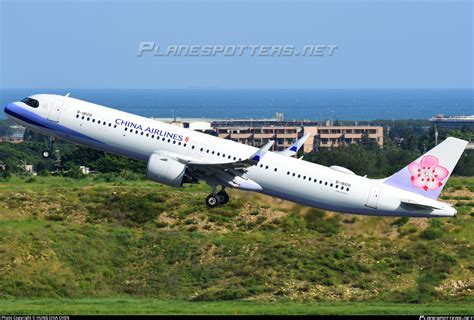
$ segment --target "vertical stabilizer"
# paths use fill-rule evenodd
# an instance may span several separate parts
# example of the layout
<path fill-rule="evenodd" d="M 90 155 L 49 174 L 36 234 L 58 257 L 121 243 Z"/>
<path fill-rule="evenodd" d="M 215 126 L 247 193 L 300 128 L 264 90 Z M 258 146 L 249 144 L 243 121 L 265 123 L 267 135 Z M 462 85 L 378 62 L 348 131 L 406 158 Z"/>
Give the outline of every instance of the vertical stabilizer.
<path fill-rule="evenodd" d="M 450 137 L 420 157 L 398 172 L 386 179 L 383 183 L 393 186 L 416 193 L 420 194 L 433 199 L 437 199 L 463 152 L 468 142 L 460 139 Z"/>

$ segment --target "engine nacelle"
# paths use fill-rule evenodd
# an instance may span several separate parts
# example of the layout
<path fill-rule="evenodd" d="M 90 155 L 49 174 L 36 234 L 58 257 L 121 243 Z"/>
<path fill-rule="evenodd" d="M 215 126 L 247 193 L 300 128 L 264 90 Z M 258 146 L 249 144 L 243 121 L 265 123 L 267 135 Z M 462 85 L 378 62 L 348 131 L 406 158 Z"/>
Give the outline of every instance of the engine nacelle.
<path fill-rule="evenodd" d="M 147 179 L 160 183 L 171 186 L 176 187 L 181 187 L 185 181 L 185 176 L 186 166 L 178 161 L 172 159 L 165 156 L 161 156 L 157 154 L 152 154 L 149 158 L 147 166 Z"/>

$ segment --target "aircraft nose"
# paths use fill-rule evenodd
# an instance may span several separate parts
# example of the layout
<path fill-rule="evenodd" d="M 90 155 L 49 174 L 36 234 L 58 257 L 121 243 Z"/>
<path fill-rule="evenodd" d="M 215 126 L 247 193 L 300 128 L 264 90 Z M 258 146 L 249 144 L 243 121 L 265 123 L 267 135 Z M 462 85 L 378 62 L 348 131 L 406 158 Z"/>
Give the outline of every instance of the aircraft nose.
<path fill-rule="evenodd" d="M 4 112 L 11 117 L 16 118 L 20 117 L 19 116 L 19 114 L 21 114 L 23 110 L 23 108 L 16 103 L 18 102 L 10 102 L 12 103 L 8 103 L 4 108 Z"/>
<path fill-rule="evenodd" d="M 17 107 L 15 103 L 11 102 L 12 103 L 8 103 L 4 108 L 4 112 L 7 114 L 12 115 L 14 108 Z"/>

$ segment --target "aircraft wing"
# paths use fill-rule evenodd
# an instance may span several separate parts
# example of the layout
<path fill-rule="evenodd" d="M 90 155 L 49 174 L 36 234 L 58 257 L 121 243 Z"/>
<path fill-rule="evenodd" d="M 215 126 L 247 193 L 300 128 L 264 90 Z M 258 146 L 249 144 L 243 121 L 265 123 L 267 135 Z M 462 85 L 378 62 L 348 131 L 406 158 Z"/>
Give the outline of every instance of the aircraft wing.
<path fill-rule="evenodd" d="M 237 169 L 246 168 L 257 164 L 263 157 L 267 151 L 271 148 L 275 141 L 271 140 L 258 150 L 254 154 L 247 158 L 242 160 L 227 162 L 206 162 L 198 161 L 193 159 L 188 161 L 187 160 L 181 161 L 191 167 L 201 168 L 204 169 L 207 167 L 224 170 L 229 169 Z"/>
<path fill-rule="evenodd" d="M 263 189 L 258 183 L 244 176 L 247 168 L 257 164 L 264 156 L 274 143 L 274 141 L 270 141 L 249 157 L 241 160 L 229 162 L 210 162 L 200 161 L 192 157 L 185 156 L 163 150 L 156 150 L 154 153 L 180 162 L 186 165 L 189 170 L 191 175 L 198 179 L 201 179 L 209 183 L 216 184 L 220 184 L 231 187 L 254 191 L 259 191 Z"/>
<path fill-rule="evenodd" d="M 284 150 L 277 152 L 278 153 L 285 156 L 295 156 L 299 150 L 304 144 L 311 134 L 307 133 L 297 140 L 289 147 Z"/>
<path fill-rule="evenodd" d="M 188 166 L 189 170 L 199 179 L 202 179 L 209 183 L 210 182 L 216 184 L 216 183 L 235 188 L 254 191 L 259 191 L 263 189 L 259 184 L 252 180 L 245 177 L 246 168 L 256 165 L 264 156 L 268 150 L 272 147 L 274 141 L 270 141 L 249 157 L 241 160 L 230 162 L 204 162 L 193 159 L 177 159 Z"/>

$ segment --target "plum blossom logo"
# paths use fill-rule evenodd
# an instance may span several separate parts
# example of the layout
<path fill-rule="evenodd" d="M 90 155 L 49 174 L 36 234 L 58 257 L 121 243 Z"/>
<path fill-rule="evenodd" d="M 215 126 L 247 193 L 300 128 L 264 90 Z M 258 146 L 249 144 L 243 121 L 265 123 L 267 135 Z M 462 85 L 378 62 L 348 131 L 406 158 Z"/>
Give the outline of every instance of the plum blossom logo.
<path fill-rule="evenodd" d="M 413 162 L 408 165 L 408 168 L 411 174 L 411 181 L 413 185 L 417 188 L 421 188 L 426 191 L 431 190 L 435 190 L 443 185 L 442 181 L 448 176 L 449 172 L 445 167 L 439 165 L 439 161 L 437 157 L 429 155 L 423 157 L 420 163 Z"/>

